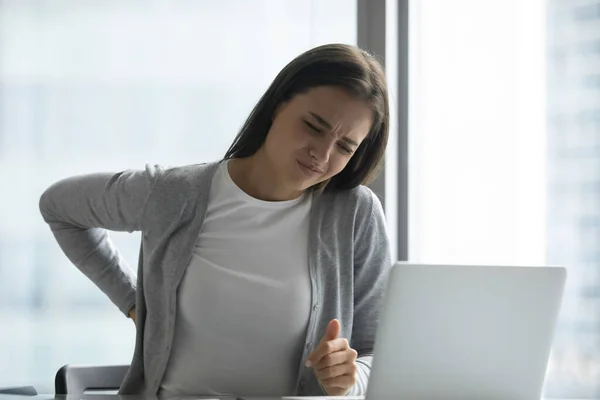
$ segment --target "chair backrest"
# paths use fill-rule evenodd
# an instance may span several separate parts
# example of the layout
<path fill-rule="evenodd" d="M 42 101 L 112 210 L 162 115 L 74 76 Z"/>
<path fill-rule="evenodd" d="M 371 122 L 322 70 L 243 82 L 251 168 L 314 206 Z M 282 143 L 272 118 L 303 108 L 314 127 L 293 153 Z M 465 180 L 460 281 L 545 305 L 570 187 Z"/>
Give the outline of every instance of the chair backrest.
<path fill-rule="evenodd" d="M 55 379 L 55 393 L 58 395 L 81 395 L 86 391 L 96 390 L 97 391 L 105 391 L 118 390 L 122 384 L 129 367 L 128 365 L 95 366 L 77 365 L 64 365 L 57 373 Z"/>
<path fill-rule="evenodd" d="M 0 394 L 3 395 L 11 395 L 30 396 L 34 396 L 39 395 L 33 386 L 23 386 L 21 387 L 0 387 Z"/>

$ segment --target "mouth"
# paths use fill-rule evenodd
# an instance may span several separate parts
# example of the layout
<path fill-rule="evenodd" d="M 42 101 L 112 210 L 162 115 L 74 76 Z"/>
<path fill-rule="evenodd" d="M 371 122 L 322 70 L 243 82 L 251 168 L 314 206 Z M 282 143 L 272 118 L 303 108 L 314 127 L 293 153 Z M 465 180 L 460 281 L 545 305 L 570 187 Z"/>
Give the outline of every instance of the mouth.
<path fill-rule="evenodd" d="M 298 160 L 297 159 L 297 163 L 306 174 L 312 177 L 324 174 L 324 170 L 321 169 L 310 165 L 308 165 Z"/>

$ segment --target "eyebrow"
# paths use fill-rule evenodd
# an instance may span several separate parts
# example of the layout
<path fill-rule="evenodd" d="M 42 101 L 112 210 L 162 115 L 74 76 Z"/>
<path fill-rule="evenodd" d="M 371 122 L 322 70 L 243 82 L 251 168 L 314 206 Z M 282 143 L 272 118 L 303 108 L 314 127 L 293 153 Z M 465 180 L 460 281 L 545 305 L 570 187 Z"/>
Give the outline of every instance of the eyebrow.
<path fill-rule="evenodd" d="M 316 121 L 324 127 L 330 130 L 332 129 L 332 126 L 323 118 L 317 114 L 313 112 L 309 112 L 313 117 Z M 357 142 L 347 137 L 343 137 L 342 140 L 348 144 L 352 145 L 353 146 L 358 147 L 359 145 Z"/>

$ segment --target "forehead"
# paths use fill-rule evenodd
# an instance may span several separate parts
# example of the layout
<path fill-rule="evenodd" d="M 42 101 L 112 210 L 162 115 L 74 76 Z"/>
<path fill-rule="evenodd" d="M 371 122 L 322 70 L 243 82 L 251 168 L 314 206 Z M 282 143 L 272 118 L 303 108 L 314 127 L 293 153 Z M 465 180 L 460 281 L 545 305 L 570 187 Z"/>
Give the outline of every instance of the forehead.
<path fill-rule="evenodd" d="M 372 109 L 368 103 L 351 95 L 345 90 L 341 88 L 328 86 L 319 86 L 311 89 L 305 93 L 297 96 L 297 103 L 299 111 L 308 113 L 313 113 L 318 115 L 327 121 L 332 127 L 334 132 L 338 131 L 343 134 L 352 135 L 350 134 L 359 135 L 361 139 L 368 134 L 372 121 Z"/>

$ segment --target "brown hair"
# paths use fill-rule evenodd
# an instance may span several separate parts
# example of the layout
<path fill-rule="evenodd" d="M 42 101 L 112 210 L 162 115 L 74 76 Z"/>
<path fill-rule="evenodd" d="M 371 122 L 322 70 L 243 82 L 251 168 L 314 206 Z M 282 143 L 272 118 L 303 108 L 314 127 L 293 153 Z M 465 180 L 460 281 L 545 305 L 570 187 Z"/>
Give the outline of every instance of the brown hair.
<path fill-rule="evenodd" d="M 353 188 L 359 185 L 370 183 L 378 174 L 382 166 L 389 133 L 389 102 L 386 81 L 382 66 L 375 57 L 365 51 L 354 46 L 342 44 L 328 44 L 311 49 L 298 56 L 282 69 L 253 109 L 225 156 L 225 159 L 249 157 L 254 154 L 264 143 L 277 107 L 295 96 L 317 86 L 334 86 L 343 88 L 356 97 L 367 102 L 372 107 L 373 121 L 368 135 L 353 155 L 345 168 L 327 182 L 316 185 L 314 189 L 340 190 Z"/>

